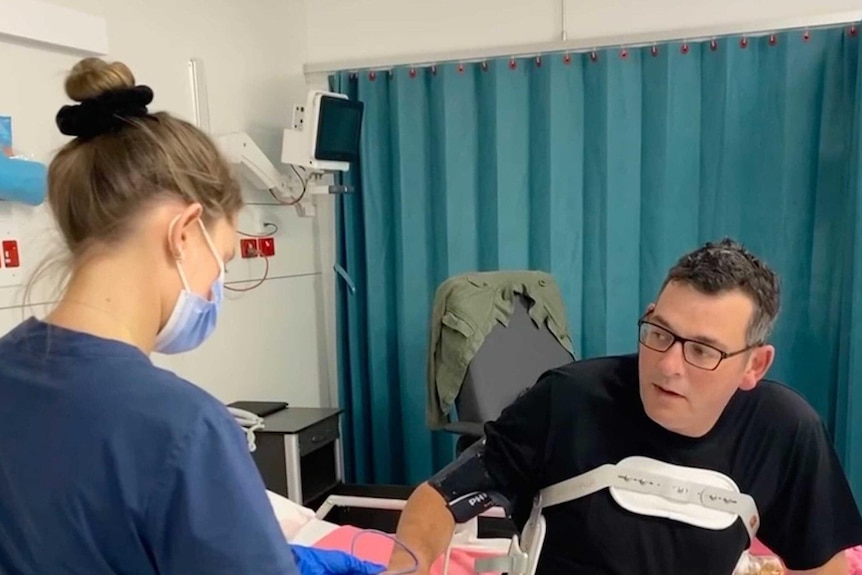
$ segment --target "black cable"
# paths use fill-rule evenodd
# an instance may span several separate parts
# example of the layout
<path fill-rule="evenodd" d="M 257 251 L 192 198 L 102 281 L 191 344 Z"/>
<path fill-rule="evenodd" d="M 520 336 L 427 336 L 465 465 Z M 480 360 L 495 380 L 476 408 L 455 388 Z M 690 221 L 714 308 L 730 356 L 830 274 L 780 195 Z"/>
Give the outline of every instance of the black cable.
<path fill-rule="evenodd" d="M 290 167 L 302 183 L 302 191 L 298 198 L 289 200 L 283 200 L 277 195 L 274 189 L 270 189 L 269 191 L 272 197 L 281 205 L 295 205 L 302 201 L 306 193 L 309 179 L 302 176 L 294 165 L 290 164 Z"/>
<path fill-rule="evenodd" d="M 247 233 L 237 229 L 237 233 L 242 236 L 252 238 L 265 238 L 274 235 L 279 231 L 279 227 L 274 223 L 268 222 L 264 222 L 263 226 L 266 230 L 266 228 L 274 228 L 274 230 L 270 232 L 259 235 Z"/>

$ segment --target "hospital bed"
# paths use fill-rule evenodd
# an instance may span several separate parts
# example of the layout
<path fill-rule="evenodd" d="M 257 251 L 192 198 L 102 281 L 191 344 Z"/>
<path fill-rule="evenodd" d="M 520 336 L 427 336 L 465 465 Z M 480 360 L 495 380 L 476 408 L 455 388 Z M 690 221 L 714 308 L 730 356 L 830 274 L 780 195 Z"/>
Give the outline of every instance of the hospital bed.
<path fill-rule="evenodd" d="M 335 509 L 346 508 L 396 512 L 403 510 L 407 500 L 397 498 L 343 495 L 331 495 L 315 510 L 303 507 L 275 493 L 268 492 L 276 516 L 288 541 L 293 544 L 314 547 L 338 548 L 350 552 L 350 545 L 343 545 L 364 529 L 344 525 L 328 520 Z M 502 537 L 480 537 L 479 518 L 458 526 L 450 544 L 450 556 L 458 558 L 448 566 L 445 556 L 436 563 L 432 573 L 440 575 L 447 571 L 449 575 L 472 575 L 472 561 L 480 557 L 505 556 L 508 552 L 512 540 Z M 747 559 L 748 565 L 742 559 L 734 575 L 746 575 L 750 573 L 772 573 L 776 571 L 755 569 L 753 563 L 764 552 L 762 548 Z M 852 575 L 862 575 L 862 546 L 847 550 Z M 501 519 L 506 518 L 501 508 L 492 508 L 479 517 L 489 519 Z M 381 554 L 366 556 L 357 551 L 358 556 L 370 560 L 379 559 Z M 346 537 L 340 538 L 341 546 L 336 536 L 341 530 L 347 530 Z M 383 550 L 383 557 L 388 551 Z M 758 543 L 755 548 L 763 546 Z"/>
<path fill-rule="evenodd" d="M 370 534 L 359 539 L 356 535 L 367 530 L 354 526 L 341 524 L 327 520 L 335 509 L 344 508 L 399 512 L 405 507 L 406 499 L 341 495 L 329 495 L 316 511 L 301 506 L 275 493 L 267 492 L 285 536 L 291 544 L 340 550 L 353 553 L 363 559 L 378 562 L 386 562 L 394 544 L 392 540 L 376 537 Z M 432 573 L 452 575 L 472 575 L 474 559 L 507 555 L 511 542 L 510 538 L 494 537 L 480 538 L 479 518 L 505 519 L 504 511 L 499 508 L 491 508 L 478 518 L 457 526 L 446 554 L 435 563 Z"/>
<path fill-rule="evenodd" d="M 335 507 L 345 507 L 397 511 L 402 511 L 407 501 L 400 499 L 331 495 L 324 502 L 315 513 L 315 522 L 317 526 L 310 527 L 311 531 L 319 533 L 324 531 L 332 525 L 327 522 L 326 518 Z M 459 548 L 491 553 L 506 554 L 510 542 L 509 538 L 489 538 L 483 539 L 479 537 L 478 517 L 464 524 L 457 525 L 453 538 L 453 545 Z M 494 507 L 483 513 L 480 517 L 504 519 L 506 517 L 502 508 Z"/>

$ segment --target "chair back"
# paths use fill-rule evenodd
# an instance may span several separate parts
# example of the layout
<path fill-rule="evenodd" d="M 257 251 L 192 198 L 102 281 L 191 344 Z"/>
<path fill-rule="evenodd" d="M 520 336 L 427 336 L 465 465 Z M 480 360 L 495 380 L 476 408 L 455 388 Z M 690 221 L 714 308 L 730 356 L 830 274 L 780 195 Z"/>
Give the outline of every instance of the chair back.
<path fill-rule="evenodd" d="M 455 402 L 459 422 L 482 423 L 496 419 L 505 407 L 513 403 L 518 396 L 532 386 L 544 372 L 570 363 L 575 359 L 559 342 L 545 325 L 537 325 L 528 314 L 528 301 L 523 295 L 515 294 L 514 311 L 508 325 L 497 324 L 486 338 L 470 364 L 460 392 Z"/>

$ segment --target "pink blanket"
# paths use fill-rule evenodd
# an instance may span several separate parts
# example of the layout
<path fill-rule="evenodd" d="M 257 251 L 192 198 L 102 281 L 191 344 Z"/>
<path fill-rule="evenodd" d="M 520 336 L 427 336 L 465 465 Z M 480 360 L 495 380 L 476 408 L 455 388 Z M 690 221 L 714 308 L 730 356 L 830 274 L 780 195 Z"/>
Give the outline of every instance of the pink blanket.
<path fill-rule="evenodd" d="M 341 526 L 314 544 L 314 548 L 351 552 L 360 559 L 386 565 L 390 558 L 395 544 L 392 539 L 375 533 L 367 533 L 359 536 L 351 550 L 355 536 L 363 530 L 350 526 Z M 449 575 L 476 575 L 473 567 L 476 559 L 492 556 L 495 554 L 452 549 L 449 561 Z M 443 556 L 432 565 L 430 575 L 443 575 Z"/>
<path fill-rule="evenodd" d="M 395 544 L 390 538 L 374 533 L 367 533 L 360 536 L 353 545 L 354 539 L 362 530 L 352 526 L 343 526 L 336 529 L 316 543 L 314 547 L 322 549 L 327 549 L 351 552 L 361 559 L 385 565 L 389 560 Z M 473 567 L 476 559 L 494 555 L 490 553 L 483 553 L 454 549 L 450 554 L 449 574 L 454 575 L 476 575 Z M 850 575 L 862 575 L 862 547 L 855 547 L 846 551 L 847 556 L 850 567 Z M 749 551 L 754 555 L 773 555 L 771 551 L 757 540 Z M 441 557 L 432 566 L 430 575 L 443 575 L 443 558 Z"/>
<path fill-rule="evenodd" d="M 849 564 L 849 571 L 850 575 L 862 575 L 862 545 L 848 549 L 845 553 Z M 763 545 L 759 540 L 755 540 L 750 550 L 752 555 L 774 555 L 765 545 Z"/>
<path fill-rule="evenodd" d="M 850 566 L 850 575 L 862 575 L 862 546 L 857 546 L 846 551 L 848 562 Z"/>

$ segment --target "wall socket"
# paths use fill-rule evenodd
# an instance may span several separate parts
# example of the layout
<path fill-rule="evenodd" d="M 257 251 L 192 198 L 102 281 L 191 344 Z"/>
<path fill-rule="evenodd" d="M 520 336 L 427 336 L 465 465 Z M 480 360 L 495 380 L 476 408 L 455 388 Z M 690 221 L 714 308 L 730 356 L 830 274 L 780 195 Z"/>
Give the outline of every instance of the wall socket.
<path fill-rule="evenodd" d="M 25 251 L 21 241 L 22 239 L 16 227 L 5 221 L 0 221 L 0 287 L 14 287 L 22 285 L 26 282 L 26 271 L 23 266 L 28 263 L 29 253 L 22 253 Z M 3 213 L 0 218 L 5 219 L 10 219 L 14 216 Z M 11 262 L 13 266 L 7 265 Z M 11 259 L 7 262 L 7 257 Z"/>

